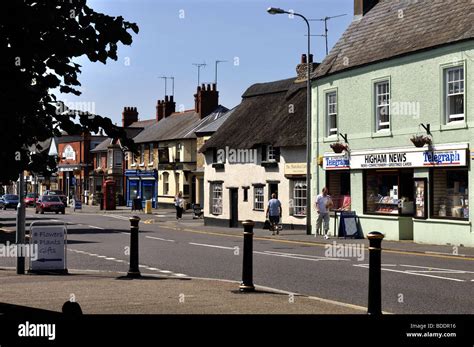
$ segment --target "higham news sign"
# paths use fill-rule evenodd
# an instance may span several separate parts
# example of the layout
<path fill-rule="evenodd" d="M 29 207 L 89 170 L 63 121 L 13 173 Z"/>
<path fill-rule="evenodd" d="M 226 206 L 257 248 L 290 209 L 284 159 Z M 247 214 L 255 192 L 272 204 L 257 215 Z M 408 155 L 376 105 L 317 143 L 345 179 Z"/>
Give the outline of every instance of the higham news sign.
<path fill-rule="evenodd" d="M 431 167 L 446 167 L 467 166 L 467 153 L 466 149 L 442 149 L 444 150 L 416 151 L 396 151 L 384 152 L 358 153 L 342 156 L 325 156 L 323 160 L 323 169 L 328 170 L 355 169 L 371 169 L 394 168 L 408 168 Z"/>

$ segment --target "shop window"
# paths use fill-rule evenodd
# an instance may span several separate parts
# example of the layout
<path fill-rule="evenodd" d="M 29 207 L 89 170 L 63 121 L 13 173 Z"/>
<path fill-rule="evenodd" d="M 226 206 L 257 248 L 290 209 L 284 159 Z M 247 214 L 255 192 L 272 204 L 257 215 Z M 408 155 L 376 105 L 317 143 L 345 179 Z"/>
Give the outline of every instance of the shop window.
<path fill-rule="evenodd" d="M 222 183 L 212 183 L 211 186 L 211 208 L 212 214 L 218 215 L 222 214 Z"/>
<path fill-rule="evenodd" d="M 400 215 L 414 215 L 413 170 L 369 170 L 365 172 L 364 180 L 365 204 L 364 213 L 373 214 Z"/>
<path fill-rule="evenodd" d="M 306 216 L 306 205 L 307 201 L 306 196 L 306 189 L 307 187 L 306 180 L 293 180 L 292 199 L 292 206 L 289 207 L 292 208 L 291 214 L 295 216 Z"/>
<path fill-rule="evenodd" d="M 146 200 L 150 200 L 153 199 L 154 195 L 154 181 L 142 181 L 142 199 Z"/>
<path fill-rule="evenodd" d="M 448 169 L 434 168 L 431 175 L 432 179 L 431 191 L 432 189 L 432 201 L 431 216 L 434 218 L 439 218 L 460 219 L 469 220 L 468 180 L 468 169 Z"/>
<path fill-rule="evenodd" d="M 333 202 L 333 209 L 339 210 L 343 210 L 347 211 L 351 210 L 351 199 L 350 192 L 351 188 L 350 181 L 350 171 L 337 170 L 339 171 L 327 171 L 326 176 L 326 185 L 328 189 L 330 195 Z"/>
<path fill-rule="evenodd" d="M 456 68 L 445 69 L 444 79 L 445 81 L 445 93 L 446 123 L 458 121 L 464 121 L 464 67 L 456 67 Z"/>
<path fill-rule="evenodd" d="M 376 124 L 376 131 L 390 130 L 390 86 L 389 81 L 384 81 L 375 84 L 375 102 Z"/>
<path fill-rule="evenodd" d="M 138 184 L 138 180 L 130 180 L 129 183 L 129 190 L 130 200 L 132 200 L 138 197 L 139 189 Z"/>
<path fill-rule="evenodd" d="M 264 187 L 262 186 L 255 186 L 254 189 L 254 210 L 260 211 L 264 211 Z"/>

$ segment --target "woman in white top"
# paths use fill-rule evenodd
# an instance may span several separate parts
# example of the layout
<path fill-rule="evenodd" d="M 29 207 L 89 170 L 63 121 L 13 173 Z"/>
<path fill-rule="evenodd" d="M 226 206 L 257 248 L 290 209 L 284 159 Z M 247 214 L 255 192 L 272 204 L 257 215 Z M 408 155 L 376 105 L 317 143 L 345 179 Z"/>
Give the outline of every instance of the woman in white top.
<path fill-rule="evenodd" d="M 176 219 L 178 220 L 182 218 L 182 215 L 184 207 L 184 200 L 182 197 L 182 192 L 180 191 L 174 200 L 176 211 Z"/>

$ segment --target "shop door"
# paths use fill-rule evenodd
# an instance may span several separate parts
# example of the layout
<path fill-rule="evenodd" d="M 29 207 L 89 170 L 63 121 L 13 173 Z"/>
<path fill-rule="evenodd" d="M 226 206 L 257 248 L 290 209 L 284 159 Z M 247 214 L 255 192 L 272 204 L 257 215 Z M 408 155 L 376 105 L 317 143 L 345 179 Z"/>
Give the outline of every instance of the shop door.
<path fill-rule="evenodd" d="M 205 179 L 201 178 L 199 180 L 199 203 L 201 207 L 204 207 L 204 180 Z"/>
<path fill-rule="evenodd" d="M 237 188 L 234 188 L 230 189 L 230 227 L 233 228 L 237 228 L 238 226 L 238 190 Z"/>
<path fill-rule="evenodd" d="M 269 194 L 268 199 L 270 200 L 273 193 L 275 193 L 277 196 L 278 199 L 278 184 L 276 183 L 270 183 L 269 186 L 269 191 L 268 189 Z"/>

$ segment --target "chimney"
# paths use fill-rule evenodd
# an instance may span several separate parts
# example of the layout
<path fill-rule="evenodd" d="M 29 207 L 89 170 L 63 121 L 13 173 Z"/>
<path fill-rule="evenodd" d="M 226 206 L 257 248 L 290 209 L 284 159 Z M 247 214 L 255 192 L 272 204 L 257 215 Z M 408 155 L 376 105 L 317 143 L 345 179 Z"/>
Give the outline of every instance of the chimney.
<path fill-rule="evenodd" d="M 207 86 L 203 83 L 201 87 L 197 86 L 197 93 L 194 95 L 195 99 L 195 111 L 199 114 L 201 119 L 205 117 L 214 111 L 219 105 L 218 100 L 218 96 L 219 92 L 217 91 L 217 87 L 215 83 L 213 84 L 207 84 Z"/>
<path fill-rule="evenodd" d="M 127 127 L 131 125 L 133 123 L 138 121 L 138 115 L 137 108 L 135 107 L 124 107 L 124 109 L 122 113 L 122 125 L 123 127 Z"/>
<path fill-rule="evenodd" d="M 296 82 L 299 82 L 306 81 L 307 77 L 307 69 L 309 64 L 310 69 L 311 72 L 314 71 L 319 64 L 313 62 L 313 56 L 311 53 L 308 60 L 306 54 L 302 54 L 300 64 L 297 65 L 296 68 L 297 77 Z"/>
<path fill-rule="evenodd" d="M 368 13 L 379 1 L 380 0 L 354 0 L 354 20 L 358 20 L 360 19 Z"/>
<path fill-rule="evenodd" d="M 157 102 L 156 109 L 156 120 L 159 121 L 163 118 L 164 118 L 163 108 L 162 106 L 163 102 L 162 100 L 158 100 Z"/>
<path fill-rule="evenodd" d="M 157 121 L 160 121 L 161 119 L 169 117 L 171 114 L 175 112 L 176 103 L 174 101 L 174 97 L 172 96 L 165 96 L 165 100 L 158 100 L 158 102 L 156 108 L 156 117 Z"/>

